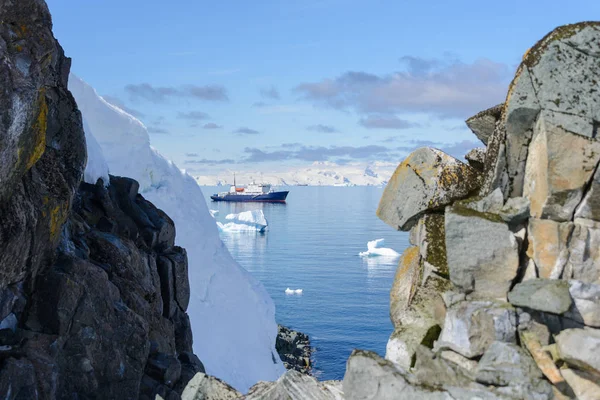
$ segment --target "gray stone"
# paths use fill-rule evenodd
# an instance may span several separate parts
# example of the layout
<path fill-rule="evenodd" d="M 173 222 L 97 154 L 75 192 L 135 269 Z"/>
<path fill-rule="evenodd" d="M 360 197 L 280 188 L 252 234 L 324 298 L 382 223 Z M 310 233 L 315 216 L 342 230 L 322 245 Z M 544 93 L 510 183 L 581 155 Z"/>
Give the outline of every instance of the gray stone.
<path fill-rule="evenodd" d="M 500 104 L 485 110 L 466 120 L 466 124 L 472 131 L 483 143 L 487 145 L 490 138 L 494 131 L 497 122 L 500 118 L 504 104 Z"/>
<path fill-rule="evenodd" d="M 508 199 L 502 208 L 497 212 L 500 217 L 507 223 L 511 226 L 514 226 L 526 221 L 530 216 L 530 203 L 528 198 L 522 197 L 514 197 Z"/>
<path fill-rule="evenodd" d="M 482 386 L 474 384 L 469 388 L 448 387 L 441 390 L 431 386 L 409 382 L 403 371 L 390 362 L 383 359 L 373 352 L 355 350 L 348 360 L 347 367 L 343 382 L 344 399 L 349 400 L 362 400 L 367 399 L 388 400 L 406 399 L 417 400 L 464 400 L 476 398 L 483 400 L 497 399 L 502 398 L 492 393 Z"/>
<path fill-rule="evenodd" d="M 420 148 L 411 153 L 397 168 L 387 185 L 381 198 L 377 212 L 378 217 L 395 229 L 407 231 L 413 226 L 424 213 L 440 209 L 456 200 L 466 197 L 480 186 L 478 173 L 471 167 L 448 155 L 436 149 L 430 148 Z"/>
<path fill-rule="evenodd" d="M 578 400 L 597 400 L 600 395 L 600 382 L 597 377 L 578 370 L 570 369 L 563 369 L 561 372 L 563 377 L 572 389 Z"/>
<path fill-rule="evenodd" d="M 447 256 L 450 278 L 453 284 L 473 298 L 483 298 L 506 299 L 506 295 L 517 273 L 519 266 L 518 244 L 514 236 L 504 221 L 496 215 L 478 212 L 462 206 L 447 207 L 445 224 Z"/>
<path fill-rule="evenodd" d="M 536 310 L 546 312 L 557 314 L 563 314 L 568 311 L 572 304 L 572 300 L 569 291 L 569 283 L 561 280 L 545 279 L 533 279 L 517 284 L 507 296 L 511 304 Z"/>
<path fill-rule="evenodd" d="M 525 350 L 514 344 L 496 341 L 490 345 L 479 362 L 476 373 L 476 378 L 478 382 L 489 385 L 500 386 L 506 386 L 520 382 L 530 382 L 542 378 L 542 373 L 534 361 Z"/>
<path fill-rule="evenodd" d="M 600 285 L 587 283 L 575 280 L 571 280 L 569 283 L 569 291 L 573 300 L 573 304 L 570 310 L 565 315 L 565 317 L 573 319 L 586 325 L 592 327 L 600 328 Z"/>
<path fill-rule="evenodd" d="M 327 384 L 319 382 L 313 377 L 294 370 L 289 370 L 276 381 L 267 383 L 262 382 L 252 387 L 249 392 L 244 398 L 248 400 L 277 400 L 281 399 L 298 400 L 306 400 L 310 399 L 321 400 L 341 400 L 343 397 L 339 383 L 329 382 Z"/>
<path fill-rule="evenodd" d="M 600 223 L 592 220 L 582 219 L 577 218 L 575 221 L 570 239 L 568 243 L 568 259 L 565 264 L 564 270 L 562 274 L 562 279 L 570 279 L 579 280 L 588 283 L 600 284 Z"/>
<path fill-rule="evenodd" d="M 447 361 L 443 358 L 439 357 L 428 348 L 420 345 L 416 350 L 416 362 L 414 367 L 411 371 L 415 379 L 422 384 L 442 389 L 445 386 L 466 387 L 470 385 L 473 379 L 466 373 L 461 368 L 457 368 L 455 364 Z"/>
<path fill-rule="evenodd" d="M 418 246 L 420 255 L 425 268 L 432 270 L 437 274 L 447 278 L 448 272 L 445 242 L 444 219 L 444 215 L 440 213 L 427 214 L 420 218 L 418 223 L 410 230 L 411 243 Z"/>
<path fill-rule="evenodd" d="M 575 218 L 580 218 L 591 219 L 596 221 L 600 221 L 600 169 L 595 172 L 590 185 L 581 202 L 578 206 L 575 212 Z"/>
<path fill-rule="evenodd" d="M 568 329 L 561 332 L 554 337 L 557 345 L 560 358 L 568 364 L 578 369 L 583 370 L 596 376 L 600 380 L 600 330 L 589 328 L 584 329 Z"/>
<path fill-rule="evenodd" d="M 468 358 L 472 358 L 482 355 L 493 342 L 498 341 L 509 343 L 516 343 L 516 331 L 517 323 L 515 310 L 508 304 L 489 301 L 473 301 L 459 303 L 451 307 L 447 312 L 442 332 L 436 344 L 434 349 L 450 349 Z"/>
<path fill-rule="evenodd" d="M 181 396 L 181 400 L 232 400 L 242 398 L 242 394 L 217 378 L 200 373 L 197 373 L 189 382 L 185 388 Z"/>

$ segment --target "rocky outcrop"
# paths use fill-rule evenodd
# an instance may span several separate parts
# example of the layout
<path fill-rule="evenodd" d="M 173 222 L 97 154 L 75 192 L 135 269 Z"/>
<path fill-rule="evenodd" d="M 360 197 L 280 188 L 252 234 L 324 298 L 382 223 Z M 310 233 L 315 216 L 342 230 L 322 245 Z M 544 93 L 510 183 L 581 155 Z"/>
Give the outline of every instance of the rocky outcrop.
<path fill-rule="evenodd" d="M 67 88 L 70 62 L 53 36 L 51 18 L 43 0 L 23 0 L 16 2 L 0 2 L 0 67 L 2 118 L 0 122 L 0 268 L 0 393 L 7 399 L 105 398 L 152 399 L 157 395 L 176 400 L 189 380 L 204 367 L 192 351 L 192 335 L 186 310 L 190 294 L 185 250 L 174 245 L 175 227 L 170 218 L 138 194 L 138 183 L 131 179 L 112 177 L 110 182 L 99 181 L 97 185 L 80 184 L 86 161 L 86 147 L 80 112 Z"/>
<path fill-rule="evenodd" d="M 309 337 L 305 334 L 288 328 L 278 324 L 278 333 L 276 341 L 276 349 L 287 370 L 292 369 L 302 373 L 310 374 L 312 367 L 311 355 L 313 350 L 311 346 Z"/>
<path fill-rule="evenodd" d="M 600 301 L 600 218 L 597 214 L 600 140 L 597 136 L 600 107 L 598 93 L 600 78 L 600 23 L 584 23 L 559 27 L 527 52 L 509 88 L 505 103 L 470 118 L 466 123 L 486 145 L 482 184 L 476 197 L 463 189 L 478 187 L 476 174 L 442 191 L 458 195 L 437 196 L 431 188 L 444 187 L 444 174 L 431 174 L 418 185 L 412 159 L 423 160 L 428 150 L 418 149 L 399 166 L 379 205 L 378 215 L 395 229 L 411 229 L 411 247 L 404 252 L 391 292 L 391 315 L 395 330 L 388 343 L 386 362 L 371 353 L 355 352 L 350 358 L 344 384 L 345 398 L 365 398 L 377 392 L 377 398 L 396 398 L 400 392 L 407 398 L 599 398 L 600 365 L 598 361 Z M 467 159 L 477 169 L 481 152 L 473 151 Z M 427 276 L 434 276 L 442 282 L 425 291 Z M 437 326 L 437 332 L 424 340 L 423 327 Z M 433 220 L 443 220 L 443 229 L 427 230 Z M 441 309 L 430 301 L 434 298 L 443 298 Z M 425 305 L 423 312 L 411 312 L 421 305 Z M 432 315 L 445 315 L 441 322 Z"/>

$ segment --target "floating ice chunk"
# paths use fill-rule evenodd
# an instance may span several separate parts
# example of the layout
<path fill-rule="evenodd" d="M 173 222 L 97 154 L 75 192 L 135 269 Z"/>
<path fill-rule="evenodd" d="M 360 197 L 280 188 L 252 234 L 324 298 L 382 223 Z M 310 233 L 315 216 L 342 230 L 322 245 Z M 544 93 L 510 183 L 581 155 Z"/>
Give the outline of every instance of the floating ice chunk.
<path fill-rule="evenodd" d="M 291 289 L 288 287 L 287 289 L 286 287 L 285 293 L 288 295 L 298 294 L 302 294 L 303 293 L 303 289 Z"/>
<path fill-rule="evenodd" d="M 218 214 L 219 216 L 219 210 L 211 210 L 213 209 L 209 210 L 210 213 L 213 218 L 215 218 Z"/>
<path fill-rule="evenodd" d="M 227 232 L 231 233 L 236 232 L 264 232 L 267 227 L 265 226 L 257 226 L 246 224 L 240 224 L 233 222 L 226 223 L 224 224 L 218 221 L 216 223 L 219 230 L 223 232 Z"/>
<path fill-rule="evenodd" d="M 366 252 L 360 252 L 358 256 L 365 257 L 384 257 L 394 259 L 399 258 L 401 254 L 390 248 L 381 247 L 385 244 L 385 239 L 376 239 L 378 240 L 369 241 L 367 245 L 368 249 Z"/>
<path fill-rule="evenodd" d="M 238 214 L 228 214 L 225 219 L 232 221 L 221 226 L 223 231 L 253 231 L 264 232 L 268 226 L 268 222 L 266 219 L 262 210 L 254 210 L 250 211 L 246 211 Z"/>

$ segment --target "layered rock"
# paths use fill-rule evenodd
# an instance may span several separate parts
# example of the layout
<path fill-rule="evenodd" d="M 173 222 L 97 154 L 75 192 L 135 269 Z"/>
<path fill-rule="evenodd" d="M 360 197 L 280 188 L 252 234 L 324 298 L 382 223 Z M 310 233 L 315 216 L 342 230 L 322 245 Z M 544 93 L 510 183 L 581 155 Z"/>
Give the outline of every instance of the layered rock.
<path fill-rule="evenodd" d="M 597 211 L 600 201 L 599 188 L 600 140 L 597 136 L 600 107 L 598 93 L 600 78 L 600 23 L 583 23 L 557 28 L 527 52 L 509 88 L 505 103 L 470 118 L 466 123 L 487 146 L 479 196 L 465 194 L 464 187 L 479 188 L 479 179 L 444 188 L 444 192 L 457 194 L 439 199 L 431 189 L 444 186 L 443 174 L 431 174 L 418 185 L 413 159 L 427 165 L 421 148 L 402 162 L 379 204 L 378 216 L 396 229 L 411 229 L 411 247 L 404 252 L 391 293 L 391 316 L 396 330 L 388 342 L 387 363 L 370 353 L 358 352 L 351 355 L 344 383 L 345 398 L 364 398 L 375 391 L 379 398 L 440 398 L 600 398 L 600 365 L 598 361 L 600 301 L 600 218 Z M 433 317 L 434 303 L 421 300 L 427 309 L 413 314 L 419 292 L 427 293 L 426 299 L 443 298 L 443 307 L 435 313 L 446 316 L 440 323 Z M 449 280 L 433 293 L 425 291 L 424 276 L 444 277 L 444 270 Z M 425 327 L 436 325 L 441 332 L 431 346 L 417 339 Z M 427 232 L 428 219 L 443 220 L 443 229 Z M 467 158 L 476 169 L 482 152 L 474 151 Z M 432 248 L 430 241 L 445 243 Z"/>

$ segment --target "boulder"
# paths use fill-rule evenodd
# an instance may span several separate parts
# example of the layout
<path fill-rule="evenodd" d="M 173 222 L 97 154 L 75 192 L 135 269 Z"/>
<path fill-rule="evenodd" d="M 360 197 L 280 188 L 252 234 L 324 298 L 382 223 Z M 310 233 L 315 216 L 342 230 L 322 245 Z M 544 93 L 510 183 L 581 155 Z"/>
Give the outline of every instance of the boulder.
<path fill-rule="evenodd" d="M 468 164 L 476 170 L 482 172 L 484 171 L 485 166 L 486 148 L 476 148 L 471 150 L 465 155 L 465 159 L 467 160 Z"/>
<path fill-rule="evenodd" d="M 542 378 L 542 373 L 534 361 L 525 350 L 515 344 L 495 341 L 488 348 L 479 362 L 476 372 L 476 378 L 478 382 L 488 385 L 501 386 L 506 386 L 513 385 L 519 382 L 531 382 Z"/>
<path fill-rule="evenodd" d="M 387 185 L 381 198 L 377 212 L 378 217 L 395 229 L 407 231 L 413 226 L 424 213 L 438 210 L 458 199 L 464 198 L 477 189 L 480 185 L 478 172 L 471 167 L 448 155 L 439 150 L 431 148 L 419 148 L 409 155 L 397 168 Z"/>
<path fill-rule="evenodd" d="M 600 330 L 588 328 L 584 329 L 568 329 L 561 332 L 555 337 L 559 355 L 561 359 L 571 366 L 589 373 L 597 377 L 595 378 L 600 380 Z"/>
<path fill-rule="evenodd" d="M 431 347 L 438 336 L 445 317 L 445 305 L 441 294 L 452 285 L 449 281 L 433 273 L 422 265 L 418 247 L 414 246 L 405 250 L 399 264 L 390 295 L 390 317 L 395 328 L 388 342 L 386 349 L 386 358 L 405 368 L 409 368 L 413 362 L 413 357 L 417 347 L 422 344 Z"/>
<path fill-rule="evenodd" d="M 572 389 L 578 400 L 597 400 L 600 393 L 600 382 L 597 377 L 578 370 L 566 368 L 562 370 L 562 374 L 568 384 Z"/>
<path fill-rule="evenodd" d="M 506 224 L 498 215 L 478 212 L 460 205 L 454 205 L 446 209 L 445 222 L 445 233 L 448 265 L 451 282 L 462 291 L 468 294 L 473 298 L 487 298 L 506 299 L 506 295 L 517 273 L 519 265 L 518 243 Z"/>
<path fill-rule="evenodd" d="M 571 236 L 568 245 L 568 260 L 563 268 L 562 279 L 569 279 L 580 280 L 587 283 L 591 283 L 600 284 L 600 223 L 591 220 L 581 219 L 575 219 Z"/>
<path fill-rule="evenodd" d="M 545 351 L 543 349 L 539 339 L 533 331 L 521 331 L 520 334 L 521 344 L 528 350 L 539 369 L 553 385 L 561 385 L 564 381 L 563 377 L 549 354 Z"/>
<path fill-rule="evenodd" d="M 552 220 L 529 218 L 528 231 L 529 247 L 527 251 L 527 256 L 533 260 L 536 266 L 540 278 L 549 278 L 556 279 L 561 277 L 564 267 L 567 262 L 569 257 L 568 242 L 574 227 L 573 223 L 569 222 L 560 223 Z"/>
<path fill-rule="evenodd" d="M 587 326 L 600 328 L 600 285 L 587 283 L 581 281 L 573 280 L 569 282 L 569 292 L 573 300 L 573 306 L 565 315 L 565 317 L 575 320 L 584 324 Z"/>
<path fill-rule="evenodd" d="M 509 88 L 500 125 L 500 140 L 505 142 L 504 160 L 496 159 L 499 168 L 491 169 L 487 180 L 499 182 L 504 186 L 503 191 L 509 197 L 522 196 L 524 180 L 535 198 L 531 198 L 533 215 L 543 212 L 561 214 L 559 203 L 566 204 L 570 208 L 577 194 L 579 181 L 575 175 L 572 183 L 564 182 L 566 193 L 561 197 L 556 191 L 563 184 L 552 177 L 551 181 L 539 181 L 533 193 L 530 186 L 536 186 L 531 179 L 524 179 L 526 163 L 530 174 L 536 175 L 534 161 L 536 157 L 546 169 L 548 164 L 543 165 L 545 148 L 553 148 L 550 152 L 560 158 L 546 160 L 559 170 L 566 171 L 571 164 L 577 169 L 583 167 L 568 160 L 570 153 L 566 151 L 562 153 L 565 157 L 560 157 L 560 150 L 544 144 L 547 140 L 540 136 L 534 150 L 529 147 L 534 128 L 543 126 L 559 134 L 566 133 L 570 139 L 564 142 L 568 148 L 573 135 L 577 135 L 591 139 L 595 131 L 593 121 L 598 121 L 600 110 L 594 86 L 600 77 L 600 68 L 593 50 L 598 36 L 598 22 L 586 22 L 557 28 L 540 41 L 526 53 Z M 579 158 L 580 147 L 572 157 Z M 588 156 L 597 157 L 590 152 Z"/>
<path fill-rule="evenodd" d="M 244 398 L 248 400 L 277 400 L 281 399 L 298 400 L 312 399 L 319 400 L 339 400 L 344 399 L 340 382 L 319 382 L 314 378 L 294 370 L 289 370 L 275 382 L 261 382 L 251 388 L 247 395 Z"/>
<path fill-rule="evenodd" d="M 197 373 L 189 382 L 185 388 L 181 396 L 181 400 L 232 400 L 242 398 L 242 394 L 237 391 L 227 384 L 217 378 L 200 373 Z"/>
<path fill-rule="evenodd" d="M 275 347 L 286 369 L 293 369 L 299 372 L 310 373 L 312 367 L 311 356 L 313 350 L 311 346 L 309 336 L 305 334 L 280 325 L 278 325 L 278 334 L 277 334 Z"/>
<path fill-rule="evenodd" d="M 556 221 L 567 221 L 571 220 L 589 182 L 592 178 L 596 167 L 600 159 L 600 142 L 591 139 L 568 131 L 559 122 L 553 121 L 547 112 L 542 112 L 535 125 L 533 138 L 529 147 L 525 176 L 523 195 L 531 200 L 531 215 L 537 218 L 552 219 Z"/>
<path fill-rule="evenodd" d="M 493 342 L 498 341 L 509 343 L 516 343 L 516 331 L 517 323 L 516 312 L 509 304 L 489 301 L 465 301 L 452 306 L 447 312 L 442 332 L 435 346 L 436 350 L 450 349 L 468 358 L 472 358 L 482 355 Z"/>
<path fill-rule="evenodd" d="M 481 140 L 486 146 L 495 129 L 496 124 L 500 118 L 504 104 L 500 104 L 480 112 L 466 120 L 467 125 L 479 140 Z"/>
<path fill-rule="evenodd" d="M 569 283 L 561 280 L 547 279 L 531 279 L 516 285 L 508 295 L 508 300 L 513 305 L 550 313 L 559 314 L 563 314 L 571 308 L 572 300 L 569 291 Z"/>

